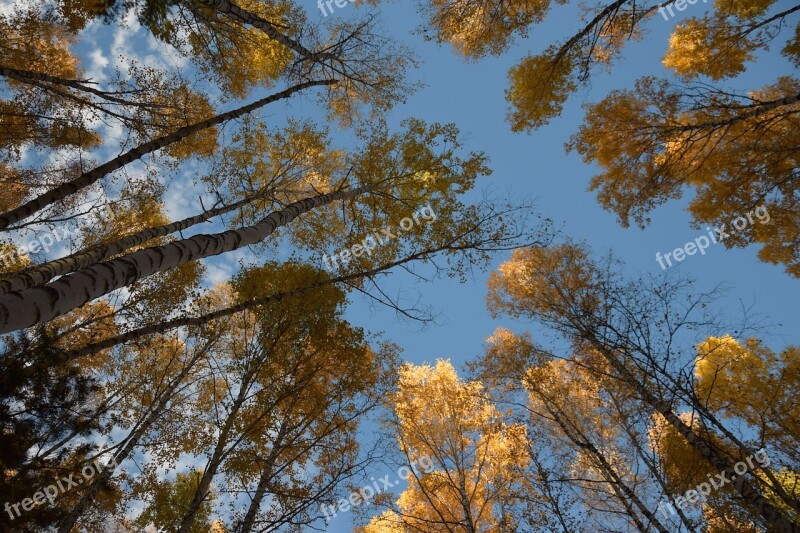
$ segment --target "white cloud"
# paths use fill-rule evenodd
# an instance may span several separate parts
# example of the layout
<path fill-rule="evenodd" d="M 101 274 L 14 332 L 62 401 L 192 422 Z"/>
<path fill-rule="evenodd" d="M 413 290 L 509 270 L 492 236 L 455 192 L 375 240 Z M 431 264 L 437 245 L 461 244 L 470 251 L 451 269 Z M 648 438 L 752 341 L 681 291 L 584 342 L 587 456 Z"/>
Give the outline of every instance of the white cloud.
<path fill-rule="evenodd" d="M 105 56 L 100 48 L 94 48 L 89 54 L 90 66 L 86 73 L 87 77 L 93 81 L 98 82 L 106 80 L 107 78 L 105 71 L 111 61 Z"/>

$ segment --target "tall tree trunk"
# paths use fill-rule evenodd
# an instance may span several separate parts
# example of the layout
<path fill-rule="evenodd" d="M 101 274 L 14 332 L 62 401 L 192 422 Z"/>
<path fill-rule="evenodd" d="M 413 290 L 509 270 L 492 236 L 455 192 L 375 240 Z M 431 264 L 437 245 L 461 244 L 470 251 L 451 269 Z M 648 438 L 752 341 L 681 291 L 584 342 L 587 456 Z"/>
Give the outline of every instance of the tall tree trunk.
<path fill-rule="evenodd" d="M 673 383 L 677 390 L 681 392 L 685 395 L 685 399 L 702 419 L 710 422 L 712 426 L 718 429 L 732 444 L 738 448 L 743 458 L 753 455 L 756 452 L 744 443 L 720 421 L 701 399 L 697 397 L 696 393 L 685 386 L 685 384 L 676 379 L 672 376 L 668 375 L 669 380 Z M 800 514 L 800 501 L 796 498 L 792 497 L 784 488 L 774 474 L 769 468 L 762 468 L 761 470 L 769 482 L 770 489 L 790 507 Z"/>
<path fill-rule="evenodd" d="M 57 533 L 69 533 L 80 518 L 90 507 L 100 490 L 113 476 L 118 466 L 124 462 L 138 444 L 141 437 L 145 435 L 162 414 L 182 382 L 214 342 L 210 340 L 197 352 L 176 377 L 171 380 L 161 394 L 158 402 L 132 432 L 128 436 L 122 449 L 113 455 L 112 461 L 100 472 L 93 479 L 88 489 L 83 492 L 80 498 L 60 524 Z"/>
<path fill-rule="evenodd" d="M 653 477 L 658 483 L 665 495 L 669 495 L 668 488 L 663 476 L 654 463 L 648 456 L 646 452 L 641 445 L 637 437 L 628 425 L 624 423 L 623 428 L 641 459 L 650 471 Z M 690 532 L 695 529 L 691 522 L 685 514 L 679 507 L 674 507 L 685 529 Z M 620 417 L 624 417 L 625 413 L 614 395 L 611 395 L 611 399 Z"/>
<path fill-rule="evenodd" d="M 0 295 L 13 291 L 18 291 L 44 284 L 56 277 L 61 276 L 87 268 L 133 247 L 142 244 L 158 237 L 165 236 L 188 228 L 217 216 L 230 212 L 258 198 L 269 194 L 273 190 L 266 190 L 259 194 L 253 195 L 226 206 L 209 210 L 204 213 L 162 226 L 148 228 L 110 243 L 98 245 L 62 258 L 36 265 L 18 272 L 0 281 Z"/>
<path fill-rule="evenodd" d="M 584 339 L 591 343 L 618 373 L 620 378 L 630 386 L 639 396 L 646 403 L 656 412 L 662 415 L 672 427 L 676 429 L 700 455 L 719 471 L 731 474 L 731 479 L 735 479 L 732 483 L 735 489 L 741 496 L 745 503 L 753 507 L 778 533 L 800 533 L 800 527 L 794 524 L 766 499 L 758 489 L 748 482 L 745 475 L 737 476 L 733 474 L 734 470 L 732 465 L 714 449 L 688 425 L 675 413 L 669 403 L 659 398 L 637 379 L 609 348 L 595 337 L 590 327 L 583 324 L 578 324 L 578 329 Z"/>
<path fill-rule="evenodd" d="M 273 102 L 288 98 L 294 94 L 309 87 L 337 84 L 337 80 L 316 80 L 302 83 L 239 108 L 191 125 L 180 128 L 172 133 L 142 144 L 78 177 L 47 192 L 8 212 L 0 214 L 0 230 L 6 229 L 12 224 L 29 217 L 41 210 L 91 185 L 105 176 L 148 154 L 175 143 L 203 130 L 244 115 Z"/>
<path fill-rule="evenodd" d="M 742 109 L 748 109 L 750 110 L 725 120 L 681 126 L 671 126 L 663 128 L 666 131 L 673 131 L 680 132 L 700 130 L 714 130 L 726 127 L 738 122 L 762 115 L 780 107 L 796 105 L 800 100 L 800 92 L 786 97 L 769 101 L 765 101 L 757 104 L 742 106 Z M 800 6 L 796 6 L 790 11 L 800 10 Z M 708 132 L 703 132 L 703 136 L 708 135 Z M 788 113 L 793 113 L 789 110 Z"/>
<path fill-rule="evenodd" d="M 29 366 L 22 370 L 21 374 L 23 378 L 28 377 L 38 371 L 65 363 L 124 343 L 134 341 L 155 334 L 163 334 L 173 329 L 192 326 L 201 326 L 213 320 L 233 315 L 268 303 L 275 302 L 325 286 L 372 276 L 379 273 L 415 260 L 421 259 L 438 252 L 445 250 L 459 250 L 464 248 L 460 246 L 445 245 L 432 249 L 424 250 L 367 271 L 358 272 L 322 280 L 290 291 L 280 292 L 259 298 L 255 298 L 230 307 L 195 317 L 182 317 L 143 327 L 101 341 L 95 342 L 78 349 L 58 352 L 40 364 Z"/>
<path fill-rule="evenodd" d="M 159 272 L 168 270 L 195 260 L 220 254 L 260 242 L 278 228 L 289 223 L 303 213 L 338 200 L 354 198 L 368 189 L 358 188 L 347 191 L 340 191 L 316 196 L 292 203 L 282 210 L 272 213 L 255 225 L 212 235 L 201 234 L 161 246 L 143 249 L 66 276 L 46 285 L 0 295 L 0 334 L 46 322 L 77 308 L 90 301 Z"/>
<path fill-rule="evenodd" d="M 182 519 L 178 533 L 189 533 L 202 504 L 208 496 L 211 483 L 228 452 L 225 449 L 229 440 L 229 436 L 240 410 L 246 399 L 256 373 L 260 365 L 255 364 L 245 374 L 236 397 L 219 433 L 212 455 L 204 469 L 203 474 L 195 491 L 191 502 Z"/>
<path fill-rule="evenodd" d="M 630 501 L 660 533 L 669 533 L 649 508 L 647 508 L 638 496 L 619 476 L 613 467 L 602 453 L 593 443 L 586 441 L 586 447 L 601 465 L 608 478 L 626 509 L 628 513 L 645 533 L 650 530 L 642 523 L 636 514 L 634 509 L 630 505 Z"/>
<path fill-rule="evenodd" d="M 105 100 L 124 105 L 153 108 L 166 106 L 154 104 L 148 104 L 130 101 L 113 96 L 114 92 L 108 92 L 89 86 L 86 81 L 66 79 L 38 72 L 11 68 L 6 66 L 0 66 L 0 76 L 10 78 L 20 82 L 40 87 L 46 90 L 50 90 L 50 87 L 44 86 L 45 83 L 67 87 L 95 95 Z"/>

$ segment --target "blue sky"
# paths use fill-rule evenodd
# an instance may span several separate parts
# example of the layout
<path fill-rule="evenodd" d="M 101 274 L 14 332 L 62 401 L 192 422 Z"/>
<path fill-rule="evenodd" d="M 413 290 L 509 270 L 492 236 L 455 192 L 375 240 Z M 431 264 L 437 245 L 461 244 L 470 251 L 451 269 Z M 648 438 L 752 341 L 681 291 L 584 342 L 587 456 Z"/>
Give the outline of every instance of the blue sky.
<path fill-rule="evenodd" d="M 628 44 L 623 59 L 608 72 L 595 72 L 590 87 L 579 90 L 567 103 L 561 116 L 532 134 L 514 134 L 505 119 L 507 105 L 504 96 L 509 68 L 526 55 L 573 35 L 580 27 L 576 6 L 555 6 L 548 18 L 502 55 L 468 63 L 448 46 L 427 42 L 412 32 L 422 21 L 413 2 L 398 0 L 384 3 L 379 9 L 386 33 L 411 47 L 422 62 L 418 70 L 410 72 L 411 80 L 427 84 L 391 112 L 389 124 L 396 126 L 405 118 L 416 117 L 431 122 L 454 122 L 460 127 L 467 149 L 487 152 L 494 175 L 479 181 L 472 198 L 479 198 L 481 190 L 534 201 L 542 215 L 551 218 L 571 239 L 586 241 L 599 255 L 611 250 L 626 263 L 630 274 L 661 272 L 654 255 L 682 246 L 703 232 L 691 227 L 685 200 L 672 202 L 652 212 L 652 223 L 644 230 L 620 227 L 614 215 L 601 209 L 586 186 L 597 169 L 582 163 L 576 154 L 566 154 L 563 146 L 582 121 L 584 103 L 597 102 L 612 89 L 631 87 L 636 79 L 646 75 L 669 76 L 661 64 L 671 30 L 681 16 L 665 21 L 658 15 L 648 22 L 648 33 L 639 41 Z M 447 278 L 424 284 L 398 272 L 382 285 L 389 294 L 420 295 L 437 315 L 437 323 L 421 329 L 420 324 L 398 319 L 393 311 L 355 296 L 346 316 L 353 324 L 385 333 L 385 338 L 401 346 L 405 360 L 420 363 L 448 357 L 458 367 L 481 351 L 483 342 L 499 325 L 528 330 L 527 325 L 491 319 L 485 307 L 487 273 L 478 272 L 464 285 Z M 688 257 L 677 269 L 699 281 L 699 288 L 709 290 L 723 283 L 728 289 L 725 298 L 718 302 L 719 308 L 734 318 L 742 307 L 772 326 L 763 337 L 774 350 L 800 341 L 800 283 L 783 272 L 783 268 L 758 262 L 755 247 L 730 250 L 716 244 L 703 256 Z M 136 36 L 95 25 L 88 30 L 78 52 L 87 60 L 90 75 L 99 80 L 109 75 L 118 54 L 134 55 L 152 63 L 180 61 L 164 53 L 156 42 L 141 31 Z M 778 73 L 791 71 L 791 65 L 777 53 L 779 46 L 750 66 L 747 74 L 724 85 L 742 92 L 772 81 Z M 184 168 L 180 179 L 170 183 L 165 203 L 173 219 L 197 211 L 196 197 L 203 192 L 190 183 L 196 169 Z M 236 271 L 236 262 L 248 254 L 241 252 L 208 261 L 209 281 L 221 280 Z M 349 6 L 334 10 L 332 17 L 350 17 L 365 9 Z M 324 21 L 314 0 L 306 1 L 310 21 Z M 351 513 L 331 524 L 331 530 L 349 530 Z M 700 15 L 707 4 L 690 5 L 680 16 Z M 289 112 L 310 112 L 314 105 L 309 101 L 289 107 Z M 269 109 L 265 115 L 280 122 L 282 112 Z M 509 257 L 498 254 L 489 271 Z M 392 471 L 374 471 L 377 478 Z M 120 131 L 106 131 L 108 135 L 120 136 Z M 334 135 L 346 140 L 349 132 Z"/>

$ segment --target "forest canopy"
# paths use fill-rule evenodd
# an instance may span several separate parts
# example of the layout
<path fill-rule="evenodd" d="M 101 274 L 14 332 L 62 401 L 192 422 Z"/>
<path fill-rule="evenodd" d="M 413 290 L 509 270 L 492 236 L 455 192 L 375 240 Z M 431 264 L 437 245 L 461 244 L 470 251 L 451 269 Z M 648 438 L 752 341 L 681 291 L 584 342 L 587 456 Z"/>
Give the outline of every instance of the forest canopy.
<path fill-rule="evenodd" d="M 684 0 L 644 4 L 623 0 L 608 4 L 510 0 L 419 0 L 410 6 L 368 1 L 302 3 L 291 0 L 11 0 L 0 4 L 0 331 L 0 522 L 3 531 L 233 533 L 313 530 L 379 532 L 800 531 L 800 340 L 780 328 L 725 314 L 724 271 L 706 285 L 679 271 L 647 273 L 569 233 L 571 221 L 603 233 L 603 211 L 614 214 L 614 225 L 646 229 L 663 204 L 682 202 L 695 228 L 721 227 L 738 217 L 766 212 L 722 241 L 726 248 L 758 246 L 757 259 L 785 270 L 770 278 L 790 295 L 800 274 L 800 79 L 800 7 L 769 0 L 719 0 L 686 12 Z M 576 116 L 581 97 L 659 23 L 672 24 L 660 63 L 663 72 L 594 93 Z M 561 174 L 528 180 L 526 165 L 533 156 L 583 164 L 593 212 L 576 193 L 569 214 L 548 210 L 548 188 Z M 503 130 L 470 107 L 446 117 L 459 92 L 502 101 L 478 78 L 460 88 L 448 67 L 489 73 L 508 59 Z M 433 342 L 447 322 L 437 307 L 460 310 L 457 338 Z M 401 33 L 383 15 L 398 8 L 413 17 L 416 33 Z M 551 17 L 568 8 L 580 13 L 575 26 L 544 31 Z M 566 154 L 541 153 L 539 132 L 564 142 Z M 511 182 L 503 146 L 525 146 L 512 162 L 521 178 Z M 567 136 L 553 124 L 567 117 Z M 455 53 L 442 60 L 443 43 Z"/>

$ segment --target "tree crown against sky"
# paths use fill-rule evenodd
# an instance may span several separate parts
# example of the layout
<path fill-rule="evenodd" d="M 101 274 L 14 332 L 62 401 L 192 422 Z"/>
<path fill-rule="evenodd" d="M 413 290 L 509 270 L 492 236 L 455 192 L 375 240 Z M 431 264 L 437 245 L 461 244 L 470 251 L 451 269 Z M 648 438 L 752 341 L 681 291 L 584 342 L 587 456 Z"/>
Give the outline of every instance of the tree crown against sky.
<path fill-rule="evenodd" d="M 760 259 L 784 266 L 789 274 L 799 276 L 800 226 L 797 216 L 797 147 L 800 94 L 797 77 L 799 31 L 796 20 L 799 7 L 775 1 L 741 0 L 717 0 L 708 12 L 701 6 L 674 26 L 662 62 L 673 78 L 642 77 L 632 89 L 614 89 L 599 102 L 587 104 L 584 121 L 566 147 L 600 168 L 589 186 L 602 206 L 616 214 L 622 225 L 646 225 L 653 208 L 687 194 L 692 196 L 689 210 L 697 226 L 724 224 L 761 205 L 776 216 L 774 225 L 750 227 L 725 242 L 726 247 L 761 244 Z M 561 114 L 565 102 L 602 70 L 613 70 L 632 41 L 641 40 L 653 26 L 664 23 L 659 12 L 675 7 L 676 2 L 644 2 L 620 1 L 587 5 L 580 21 L 562 41 L 548 45 L 542 53 L 530 53 L 510 69 L 506 96 L 510 106 L 508 121 L 515 131 L 539 129 Z M 460 53 L 474 61 L 504 52 L 516 37 L 534 32 L 552 7 L 550 2 L 491 0 L 419 1 L 428 22 L 422 29 L 430 39 L 451 44 Z M 758 54 L 771 46 L 778 47 L 787 61 L 760 86 L 736 84 L 736 78 L 757 60 Z"/>

